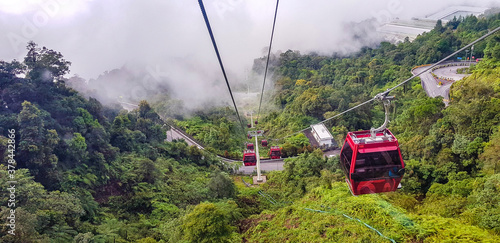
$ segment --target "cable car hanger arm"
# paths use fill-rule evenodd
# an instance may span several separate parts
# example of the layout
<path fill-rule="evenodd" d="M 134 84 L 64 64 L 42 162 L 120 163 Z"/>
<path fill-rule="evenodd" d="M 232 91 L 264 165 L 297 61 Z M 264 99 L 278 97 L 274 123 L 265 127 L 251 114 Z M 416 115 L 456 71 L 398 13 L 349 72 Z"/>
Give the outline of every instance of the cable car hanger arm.
<path fill-rule="evenodd" d="M 384 105 L 385 113 L 385 120 L 383 124 L 378 128 L 370 128 L 371 138 L 375 138 L 377 133 L 382 131 L 386 129 L 386 127 L 390 121 L 389 120 L 389 108 L 391 100 L 394 99 L 394 96 L 387 96 L 387 91 L 382 93 L 381 93 L 374 97 L 374 99 L 378 99 L 382 101 Z"/>

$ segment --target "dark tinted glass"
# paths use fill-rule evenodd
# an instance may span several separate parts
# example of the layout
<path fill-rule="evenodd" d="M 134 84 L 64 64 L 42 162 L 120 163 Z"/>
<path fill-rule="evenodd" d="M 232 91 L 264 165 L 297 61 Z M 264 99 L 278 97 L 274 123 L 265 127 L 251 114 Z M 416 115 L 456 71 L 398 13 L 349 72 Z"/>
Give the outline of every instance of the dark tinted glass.
<path fill-rule="evenodd" d="M 349 144 L 350 143 L 345 142 L 343 148 L 342 147 L 342 152 L 340 157 L 341 161 L 341 164 L 343 168 L 345 173 L 349 173 L 350 168 L 351 164 L 352 154 L 353 156 L 353 151 Z"/>
<path fill-rule="evenodd" d="M 245 156 L 244 161 L 247 162 L 255 162 L 256 161 L 256 157 L 254 156 Z"/>
<path fill-rule="evenodd" d="M 353 176 L 355 181 L 362 181 L 378 179 L 385 178 L 392 178 L 397 177 L 396 172 L 402 167 L 400 158 L 398 150 L 394 150 L 392 151 L 388 151 L 369 153 L 358 153 L 356 158 L 356 162 Z M 392 171 L 392 177 L 390 172 L 390 171 Z"/>
<path fill-rule="evenodd" d="M 401 162 L 398 150 L 391 150 L 393 151 L 388 151 L 369 153 L 359 153 L 357 154 L 355 167 L 356 169 L 368 167 L 372 167 L 392 165 L 401 165 Z"/>

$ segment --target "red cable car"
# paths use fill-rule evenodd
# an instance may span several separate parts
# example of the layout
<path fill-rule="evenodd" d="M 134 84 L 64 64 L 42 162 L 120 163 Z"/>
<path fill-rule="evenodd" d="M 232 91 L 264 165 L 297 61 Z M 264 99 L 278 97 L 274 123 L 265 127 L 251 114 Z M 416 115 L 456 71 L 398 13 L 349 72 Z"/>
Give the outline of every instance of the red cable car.
<path fill-rule="evenodd" d="M 254 150 L 254 144 L 252 143 L 247 143 L 246 146 L 248 150 Z"/>
<path fill-rule="evenodd" d="M 342 148 L 340 156 L 341 166 L 346 176 L 346 180 L 353 195 L 396 191 L 405 172 L 405 165 L 401 155 L 397 139 L 394 136 L 387 128 L 382 130 L 373 132 L 369 131 L 349 132 Z"/>
<path fill-rule="evenodd" d="M 261 144 L 263 147 L 267 147 L 268 145 L 268 144 L 267 140 L 263 140 L 262 139 Z"/>
<path fill-rule="evenodd" d="M 269 155 L 271 159 L 280 159 L 281 157 L 281 148 L 278 146 L 271 146 L 270 150 Z"/>
<path fill-rule="evenodd" d="M 243 151 L 243 162 L 245 166 L 255 166 L 256 164 L 257 158 L 256 160 L 256 155 L 254 150 L 247 150 Z"/>

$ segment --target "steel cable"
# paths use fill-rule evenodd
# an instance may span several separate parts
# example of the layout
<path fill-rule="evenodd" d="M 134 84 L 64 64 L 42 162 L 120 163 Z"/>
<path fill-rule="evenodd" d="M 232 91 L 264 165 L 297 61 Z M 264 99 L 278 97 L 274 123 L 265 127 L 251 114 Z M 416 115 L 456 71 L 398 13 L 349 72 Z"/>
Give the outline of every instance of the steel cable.
<path fill-rule="evenodd" d="M 199 0 L 199 5 L 202 13 L 213 45 L 224 77 L 226 83 L 233 103 L 238 119 L 240 121 L 241 127 L 243 128 L 243 132 L 245 130 L 243 122 L 239 114 L 230 85 L 224 68 L 214 36 L 212 31 L 204 5 L 202 0 Z"/>
<path fill-rule="evenodd" d="M 277 0 L 275 11 L 273 24 L 271 36 L 270 41 L 267 58 L 264 75 L 264 77 L 261 94 L 259 105 L 258 113 L 256 119 L 257 124 L 260 115 L 261 107 L 263 99 L 263 94 L 265 87 L 266 80 L 268 68 L 270 57 L 271 50 L 273 39 L 275 27 L 275 25 L 277 17 L 278 8 L 279 4 L 279 0 Z"/>

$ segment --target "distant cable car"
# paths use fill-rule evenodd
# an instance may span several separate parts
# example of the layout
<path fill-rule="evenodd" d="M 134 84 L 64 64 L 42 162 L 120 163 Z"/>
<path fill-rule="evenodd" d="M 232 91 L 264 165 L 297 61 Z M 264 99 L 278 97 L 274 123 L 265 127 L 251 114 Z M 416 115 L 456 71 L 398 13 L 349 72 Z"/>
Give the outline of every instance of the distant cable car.
<path fill-rule="evenodd" d="M 381 127 L 365 131 L 351 132 L 348 133 L 340 154 L 341 167 L 346 177 L 346 181 L 353 195 L 356 195 L 394 191 L 398 188 L 405 172 L 405 165 L 402 158 L 398 142 L 394 135 L 387 129 L 385 128 L 388 122 L 390 100 L 394 97 L 378 96 L 375 97 L 380 99 L 384 102 L 385 114 L 385 122 Z"/>
<path fill-rule="evenodd" d="M 254 150 L 247 150 L 243 151 L 243 162 L 245 166 L 255 166 L 256 164 L 257 158 L 256 160 L 256 155 Z"/>
<path fill-rule="evenodd" d="M 250 128 L 251 128 L 251 124 L 247 124 L 247 127 Z"/>
<path fill-rule="evenodd" d="M 270 150 L 269 155 L 271 159 L 280 159 L 281 157 L 281 148 L 278 146 L 271 146 Z"/>
<path fill-rule="evenodd" d="M 254 150 L 254 144 L 252 143 L 247 143 L 246 146 L 248 150 Z"/>
<path fill-rule="evenodd" d="M 267 147 L 268 145 L 268 144 L 267 140 L 263 140 L 262 139 L 261 144 L 263 147 Z"/>

